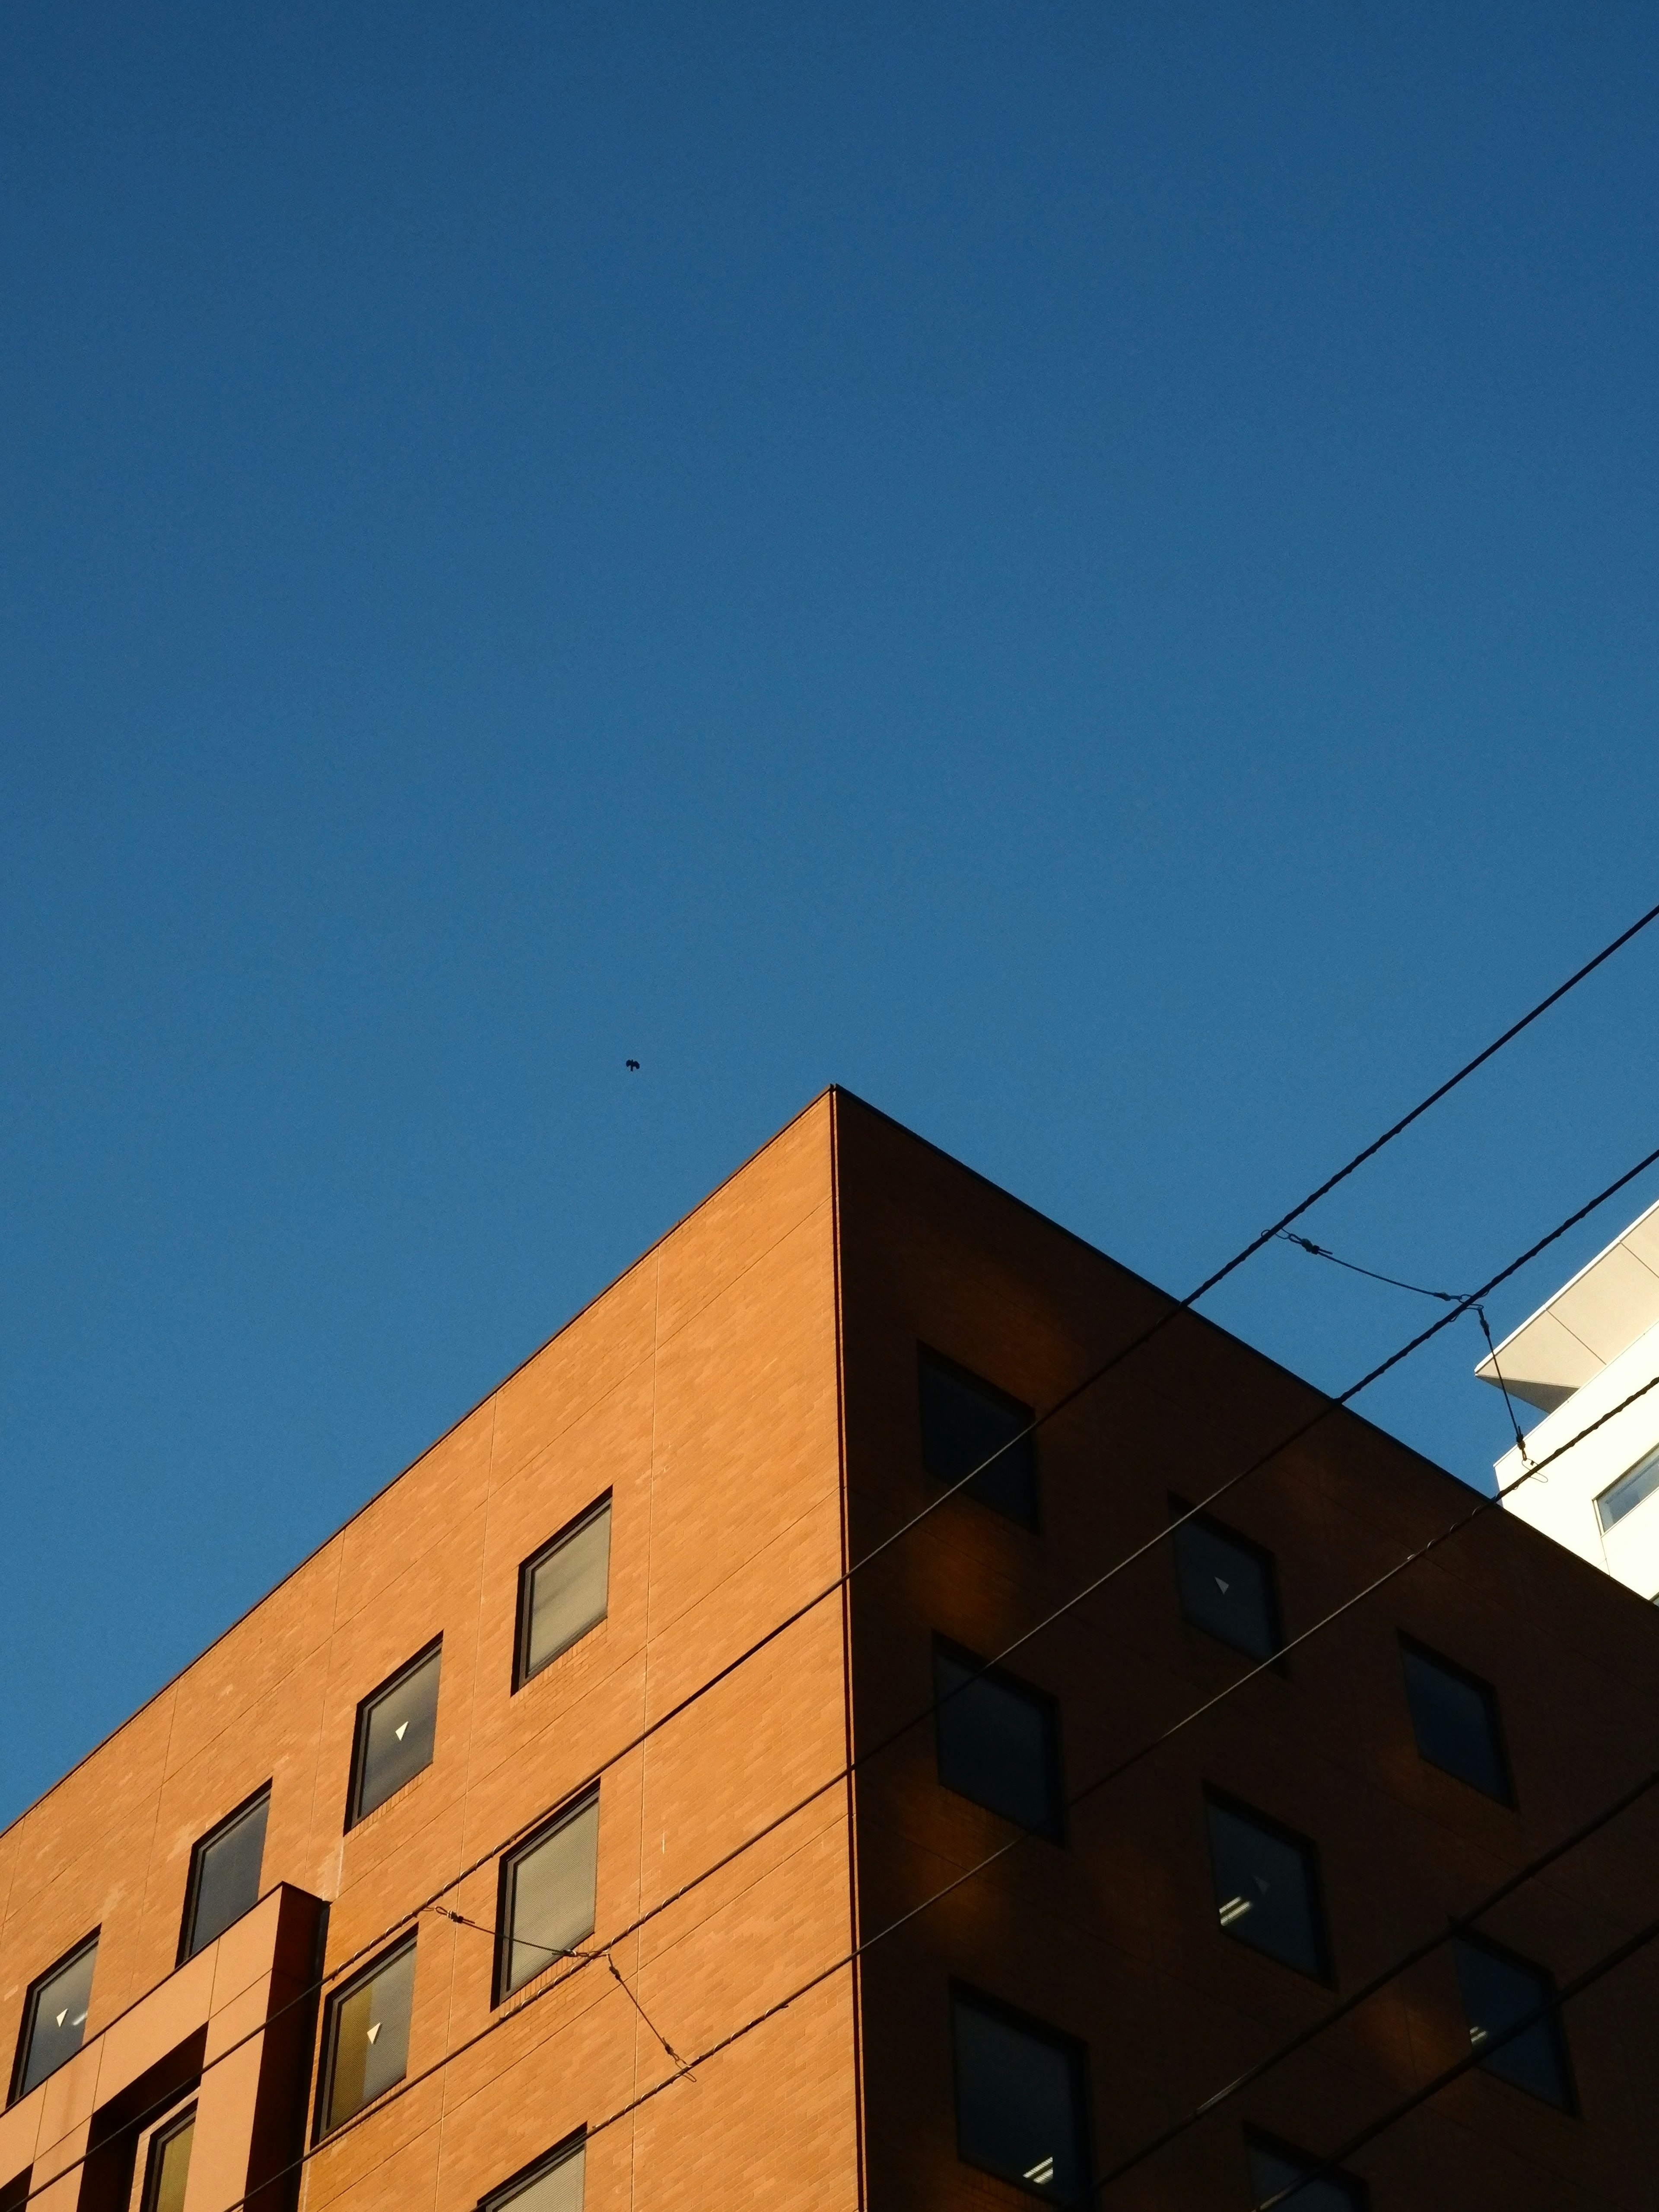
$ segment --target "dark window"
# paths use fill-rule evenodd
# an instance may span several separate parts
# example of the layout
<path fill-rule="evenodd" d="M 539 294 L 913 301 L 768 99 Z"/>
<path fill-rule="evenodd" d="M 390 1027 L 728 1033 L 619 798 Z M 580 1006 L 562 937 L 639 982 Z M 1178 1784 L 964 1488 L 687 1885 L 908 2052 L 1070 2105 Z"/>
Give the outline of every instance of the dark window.
<path fill-rule="evenodd" d="M 1481 2061 L 1483 2069 L 1562 2109 L 1571 2109 L 1572 2098 L 1565 2051 L 1557 2011 L 1539 2012 L 1554 1998 L 1553 1982 L 1547 1972 L 1486 1944 L 1462 1936 L 1452 1945 L 1472 2047 L 1492 2046 Z M 1505 2039 L 1504 2032 L 1525 2019 L 1532 2023 Z"/>
<path fill-rule="evenodd" d="M 1037 1485 L 1032 1409 L 981 1378 L 921 1346 L 919 1369 L 923 1463 L 928 1474 L 941 1483 L 954 1486 L 983 1467 L 963 1492 L 1031 1530 L 1037 1527 Z"/>
<path fill-rule="evenodd" d="M 1090 2196 L 1083 2047 L 1073 2039 L 1010 2014 L 991 2001 L 957 1990 L 952 1999 L 957 2149 L 962 2160 L 1063 2205 L 1083 2205 Z"/>
<path fill-rule="evenodd" d="M 1187 1620 L 1211 1635 L 1258 1660 L 1272 1657 L 1281 1644 L 1273 1565 L 1271 1554 L 1217 1522 L 1199 1516 L 1181 1522 L 1173 1537 L 1181 1607 Z M 1179 1501 L 1171 1501 L 1176 1513 L 1188 1510 Z"/>
<path fill-rule="evenodd" d="M 325 2051 L 318 2131 L 319 2137 L 334 2130 L 404 2077 L 406 2070 L 416 1962 L 416 1942 L 412 1937 L 374 1963 L 330 2001 L 325 2032 Z"/>
<path fill-rule="evenodd" d="M 441 1655 L 441 1642 L 420 1655 L 359 1705 L 347 1827 L 369 1814 L 432 1762 L 434 1749 Z"/>
<path fill-rule="evenodd" d="M 1254 2134 L 1246 2139 L 1253 2204 L 1260 2206 L 1282 2197 L 1285 2212 L 1365 2212 L 1369 2197 L 1361 2182 L 1340 2172 L 1324 2174 L 1311 2182 L 1308 2178 L 1317 2172 L 1322 2160 Z"/>
<path fill-rule="evenodd" d="M 981 1663 L 970 1655 L 936 1640 L 933 1656 L 938 1765 L 940 1783 L 1037 1834 L 1059 1843 L 1063 1835 L 1057 1708 L 1052 1697 L 997 1669 L 980 1671 Z"/>
<path fill-rule="evenodd" d="M 193 2139 L 196 2110 L 195 2106 L 159 2125 L 150 2137 L 145 2163 L 143 2212 L 183 2212 Z"/>
<path fill-rule="evenodd" d="M 26 2094 L 78 2051 L 83 2040 L 98 1946 L 95 1932 L 32 1985 L 25 1998 L 22 2030 L 14 2070 L 12 2100 Z"/>
<path fill-rule="evenodd" d="M 607 1497 L 588 1510 L 524 1564 L 520 1571 L 514 1689 L 528 1680 L 606 1616 L 611 1500 Z"/>
<path fill-rule="evenodd" d="M 1659 1449 L 1655 1449 L 1595 1498 L 1595 1504 L 1600 1528 L 1604 1534 L 1659 1487 Z"/>
<path fill-rule="evenodd" d="M 1497 1799 L 1510 1802 L 1511 1792 L 1494 1693 L 1487 1685 L 1453 1664 L 1402 1638 L 1402 1652 L 1407 1698 L 1419 1751 L 1427 1760 Z"/>
<path fill-rule="evenodd" d="M 599 1801 L 597 1790 L 568 1809 L 502 1861 L 498 1913 L 498 1958 L 495 1999 L 496 2003 L 571 1950 L 592 1931 L 595 1923 Z"/>
<path fill-rule="evenodd" d="M 1207 1802 L 1210 1848 L 1218 1923 L 1227 1934 L 1318 1979 L 1328 1978 L 1328 1956 L 1313 1845 L 1260 1815 L 1212 1796 Z"/>
<path fill-rule="evenodd" d="M 258 1901 L 270 1796 L 269 1784 L 196 1844 L 192 1856 L 179 1960 L 180 1964 L 200 1951 L 249 1910 Z"/>
<path fill-rule="evenodd" d="M 478 2212 L 505 2212 L 510 2205 L 514 2212 L 582 2212 L 586 2142 L 580 2136 L 562 2144 L 482 2200 Z"/>

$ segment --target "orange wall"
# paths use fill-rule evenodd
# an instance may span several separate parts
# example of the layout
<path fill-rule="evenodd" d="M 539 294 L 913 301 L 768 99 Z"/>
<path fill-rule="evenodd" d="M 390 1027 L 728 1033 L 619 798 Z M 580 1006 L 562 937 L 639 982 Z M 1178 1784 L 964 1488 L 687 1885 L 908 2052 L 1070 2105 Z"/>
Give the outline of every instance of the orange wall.
<path fill-rule="evenodd" d="M 1209 1782 L 1313 1838 L 1319 1847 L 1340 1990 L 1351 1990 L 1628 1786 L 1654 1764 L 1652 1714 L 1659 1706 L 1659 1613 L 1512 1517 L 1496 1512 L 1075 1813 L 1065 1848 L 1034 1839 L 868 1953 L 862 1971 L 871 2203 L 1012 2209 L 1032 2200 L 955 2160 L 947 1992 L 953 1974 L 1087 2042 L 1097 2159 L 1107 2166 L 1331 2004 L 1333 1994 L 1220 1934 L 1210 1883 L 1201 1792 Z M 929 1701 L 931 1632 L 993 1656 L 1105 1566 L 1166 1525 L 1171 1491 L 1195 1500 L 1297 1426 L 1319 1402 L 1308 1388 L 1207 1323 L 1183 1316 L 1040 1433 L 1042 1530 L 1033 1535 L 969 1499 L 954 1499 L 853 1581 L 858 1852 L 860 1929 L 865 1941 L 1015 1832 L 938 1784 L 931 1722 L 880 1753 L 870 1748 Z M 1037 1407 L 1051 1405 L 1170 1301 L 854 1099 L 838 1100 L 850 1546 L 854 1559 L 936 1494 L 921 1466 L 915 1347 L 921 1339 Z M 1652 2202 L 1651 2087 L 1659 2073 L 1659 1945 L 1571 2007 L 1565 2025 L 1584 2116 L 1571 2119 L 1477 2072 L 1355 2161 L 1386 2208 L 1645 2207 Z M 1469 2048 L 1449 1956 L 1443 1950 L 1297 2062 L 1101 2201 L 1103 2209 L 1246 2205 L 1240 2120 L 1322 2152 Z M 1277 1556 L 1287 1635 L 1293 1636 L 1475 1501 L 1468 1488 L 1352 1415 L 1335 1415 L 1216 1510 Z M 1067 1792 L 1079 1789 L 1237 1676 L 1248 1663 L 1181 1620 L 1167 1544 L 1008 1662 L 1060 1702 Z M 1659 1795 L 1494 1914 L 1487 1932 L 1568 1978 L 1659 1911 Z M 1395 1635 L 1402 1628 L 1496 1684 L 1508 1732 L 1520 1809 L 1504 1808 L 1423 1762 L 1412 1739 Z"/>
<path fill-rule="evenodd" d="M 477 1858 L 489 1862 L 442 1900 L 474 1920 L 494 1921 L 496 1847 L 602 1768 L 597 1941 L 615 1936 L 843 1765 L 846 1754 L 844 1621 L 839 1600 L 818 1607 L 753 1665 L 612 1765 L 617 1750 L 839 1571 L 842 1558 L 830 1107 L 810 1109 L 0 1838 L 0 2043 L 10 2055 L 27 1983 L 94 1925 L 102 1928 L 89 2037 L 173 1972 L 191 1844 L 241 1798 L 273 1779 L 263 1885 L 284 1881 L 331 1900 L 330 1967 L 363 1948 Z M 428 2076 L 309 2163 L 306 2203 L 463 2206 L 581 2123 L 593 2126 L 671 2070 L 623 1994 L 598 1965 L 538 2002 L 538 1981 L 502 2008 L 511 2021 L 463 2051 L 491 2022 L 489 1938 L 429 1917 L 421 1923 L 410 2075 Z M 801 2204 L 854 2202 L 858 2146 L 850 1980 L 843 1974 L 591 2143 L 587 2203 L 668 2208 L 738 2197 Z M 847 1949 L 851 1911 L 847 1794 L 838 1788 L 619 1944 L 615 1957 L 653 2019 L 683 2053 L 695 2054 Z M 609 1618 L 514 1697 L 510 1684 L 518 1564 L 605 1489 L 614 1493 Z M 345 1837 L 341 1833 L 358 1699 L 440 1632 L 445 1649 L 434 1764 Z"/>

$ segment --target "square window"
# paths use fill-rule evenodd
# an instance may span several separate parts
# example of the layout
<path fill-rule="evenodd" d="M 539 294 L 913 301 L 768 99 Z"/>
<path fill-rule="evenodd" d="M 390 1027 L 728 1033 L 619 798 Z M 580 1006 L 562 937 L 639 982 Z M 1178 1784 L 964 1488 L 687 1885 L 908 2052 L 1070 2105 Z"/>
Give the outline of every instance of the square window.
<path fill-rule="evenodd" d="M 1085 2055 L 1080 2044 L 969 1991 L 956 1990 L 952 1997 L 957 2150 L 961 2159 L 1061 2205 L 1082 2205 L 1090 2196 L 1085 2109 Z"/>
<path fill-rule="evenodd" d="M 1328 1980 L 1328 1952 L 1318 1888 L 1316 1855 L 1312 1844 L 1259 1814 L 1211 1796 L 1206 1803 L 1210 1846 L 1218 1924 L 1228 1935 L 1317 1979 Z"/>
<path fill-rule="evenodd" d="M 478 2212 L 506 2212 L 509 2205 L 514 2212 L 582 2212 L 585 2174 L 585 2139 L 580 2136 L 565 2142 L 482 2200 Z"/>
<path fill-rule="evenodd" d="M 142 2212 L 183 2212 L 192 2146 L 196 2112 L 193 2103 L 187 2110 L 157 2126 L 149 2140 L 145 2161 Z"/>
<path fill-rule="evenodd" d="M 1308 2179 L 1317 2172 L 1322 2160 L 1253 2133 L 1246 2138 L 1253 2205 L 1261 2206 L 1283 2196 L 1284 2212 L 1366 2212 L 1368 2192 L 1358 2179 L 1340 2172 L 1323 2174 L 1316 2180 Z"/>
<path fill-rule="evenodd" d="M 25 1999 L 22 2029 L 13 2076 L 12 2101 L 26 2094 L 77 2053 L 83 2040 L 98 1946 L 96 1932 L 33 1984 Z"/>
<path fill-rule="evenodd" d="M 1554 1999 L 1554 1982 L 1546 1971 L 1471 1937 L 1456 1937 L 1452 1946 L 1472 2048 L 1495 2045 L 1481 2061 L 1482 2069 L 1564 2110 L 1572 2110 L 1572 2093 L 1559 2013 L 1552 2009 L 1534 2017 Z M 1531 2023 L 1500 2042 L 1496 2039 L 1524 2019 Z"/>
<path fill-rule="evenodd" d="M 1418 1749 L 1425 1759 L 1504 1803 L 1511 1802 L 1511 1791 L 1494 1694 L 1490 1686 L 1456 1666 L 1402 1638 L 1401 1645 L 1407 1698 Z"/>
<path fill-rule="evenodd" d="M 936 1638 L 934 1650 L 935 1722 L 939 1774 L 941 1784 L 1038 1835 L 1057 1843 L 1064 1839 L 1057 1708 L 1051 1696 L 997 1669 L 981 1670 L 981 1661 Z"/>
<path fill-rule="evenodd" d="M 1659 1448 L 1649 1453 L 1595 1498 L 1600 1530 L 1605 1534 L 1659 1487 Z"/>
<path fill-rule="evenodd" d="M 352 1784 L 346 1825 L 348 1829 L 374 1810 L 430 1764 L 433 1759 L 442 1644 L 441 1638 L 362 1701 L 358 1711 L 354 1750 Z"/>
<path fill-rule="evenodd" d="M 611 1503 L 608 1495 L 557 1534 L 520 1567 L 514 1681 L 515 1691 L 606 1617 Z"/>
<path fill-rule="evenodd" d="M 494 2002 L 498 2003 L 591 1935 L 595 1925 L 599 1798 L 597 1790 L 565 1811 L 501 1863 L 496 1984 Z"/>
<path fill-rule="evenodd" d="M 1218 1523 L 1201 1516 L 1180 1522 L 1173 1539 L 1181 1608 L 1187 1620 L 1210 1635 L 1258 1660 L 1267 1660 L 1280 1649 L 1281 1640 L 1273 1561 L 1270 1553 Z M 1178 1500 L 1170 1500 L 1176 1515 L 1189 1510 Z"/>
<path fill-rule="evenodd" d="M 198 1843 L 193 1850 L 178 1963 L 181 1965 L 220 1936 L 258 1901 L 270 1796 L 269 1784 Z"/>
<path fill-rule="evenodd" d="M 1037 1528 L 1037 1484 L 1032 1408 L 924 1346 L 919 1348 L 919 1378 L 923 1464 L 928 1474 L 944 1485 L 966 1484 L 963 1492 L 1033 1531 Z M 982 1467 L 971 1483 L 964 1480 Z"/>
<path fill-rule="evenodd" d="M 318 2137 L 329 2135 L 403 2078 L 406 2070 L 416 1962 L 416 1941 L 411 1937 L 376 1962 L 330 2000 L 325 2027 Z"/>

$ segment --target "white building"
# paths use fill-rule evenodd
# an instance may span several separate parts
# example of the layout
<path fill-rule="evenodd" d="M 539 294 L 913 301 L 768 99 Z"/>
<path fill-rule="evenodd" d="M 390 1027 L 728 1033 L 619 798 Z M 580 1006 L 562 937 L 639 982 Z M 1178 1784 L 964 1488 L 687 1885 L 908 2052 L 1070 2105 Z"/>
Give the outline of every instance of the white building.
<path fill-rule="evenodd" d="M 1541 1409 L 1547 1417 L 1526 1435 L 1526 1456 L 1535 1464 L 1659 1373 L 1659 1203 L 1656 1203 L 1504 1341 L 1474 1371 L 1497 1388 L 1499 1373 L 1510 1395 Z M 1506 1508 L 1649 1598 L 1659 1600 L 1659 1389 L 1655 1389 L 1505 1500 Z M 1521 1450 L 1514 1448 L 1495 1464 L 1500 1488 L 1516 1480 L 1527 1469 Z"/>

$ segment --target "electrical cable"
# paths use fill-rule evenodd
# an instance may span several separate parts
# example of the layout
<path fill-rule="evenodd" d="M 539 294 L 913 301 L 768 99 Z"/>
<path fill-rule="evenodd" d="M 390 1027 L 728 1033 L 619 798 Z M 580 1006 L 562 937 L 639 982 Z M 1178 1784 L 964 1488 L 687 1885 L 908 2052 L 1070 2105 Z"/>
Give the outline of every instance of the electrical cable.
<path fill-rule="evenodd" d="M 1511 1262 L 1486 1284 L 1481 1286 L 1481 1290 L 1455 1309 L 1442 1316 L 1427 1329 L 1420 1333 L 1336 1399 L 1327 1399 L 1314 1416 L 1278 1444 L 1273 1449 L 1213 1491 L 1200 1504 L 1170 1524 L 1170 1526 L 1125 1557 L 1024 1633 L 995 1658 L 979 1669 L 981 1674 L 992 1668 L 1101 1587 L 1169 1535 L 1185 1521 L 1243 1481 L 1291 1443 L 1297 1440 L 1338 1407 L 1426 1342 L 1442 1328 L 1449 1325 L 1474 1297 L 1483 1297 L 1501 1282 L 1511 1275 L 1653 1164 L 1659 1160 L 1659 1150 L 1653 1152 L 1529 1248 L 1516 1260 Z M 1127 1771 L 1141 1759 L 1149 1755 L 1176 1734 L 1181 1732 L 1272 1665 L 1289 1651 L 1309 1639 L 1416 1560 L 1520 1486 L 1522 1482 L 1540 1474 L 1545 1468 L 1591 1433 L 1622 1413 L 1632 1402 L 1658 1383 L 1659 1378 L 1640 1389 L 1554 1451 L 1547 1458 L 1528 1467 L 1526 1474 L 1502 1492 L 1483 1498 L 1469 1514 L 1403 1560 L 1288 1644 L 1267 1661 L 1250 1669 L 1233 1683 L 1179 1720 L 1110 1771 L 1087 1787 L 1068 1803 L 1067 1809 Z M 523 1837 L 533 1832 L 546 1819 L 544 1809 L 449 1881 L 440 1891 L 391 1923 L 358 1949 L 345 1960 L 292 1997 L 239 2042 L 228 2046 L 225 2051 L 216 2055 L 216 2058 L 209 2063 L 215 2064 L 264 2032 L 295 2005 L 307 2002 L 331 1982 L 337 1980 L 353 1966 L 384 1944 L 400 1928 L 417 1920 L 424 1913 L 442 1909 L 437 1901 L 469 1878 L 501 1856 L 502 1851 L 511 1849 Z M 970 1676 L 943 1698 L 936 1699 L 896 1729 L 889 1737 L 883 1739 L 635 1922 L 631 1928 L 623 1929 L 611 1942 L 621 1942 L 668 1909 L 703 1881 L 715 1875 L 831 1789 L 844 1782 L 857 1765 L 884 1748 L 928 1716 L 948 1698 L 970 1686 L 977 1676 Z M 868 1940 L 872 1944 L 1000 1859 L 1032 1832 L 1022 1830 L 1005 1845 L 877 1935 L 877 1936 Z M 675 2061 L 676 2064 L 689 2070 L 699 2062 L 681 2060 L 672 2052 L 672 2047 L 659 2036 Z M 507 2019 L 517 2016 L 517 2011 L 490 2023 L 482 2033 L 491 2033 L 495 2027 L 505 2025 Z M 580 1963 L 590 1963 L 604 1954 L 576 1954 Z M 861 1946 L 841 1963 L 852 1963 L 868 1945 Z M 27 2197 L 25 2197 L 16 2212 L 21 2212 L 21 2206 L 29 2203 L 40 2191 L 31 2191 Z M 625 1753 L 614 1754 L 598 1771 L 603 1773 L 610 1765 Z M 701 1692 L 692 1692 L 687 1700 L 682 1701 L 682 1707 L 670 1708 L 671 1713 L 682 1708 Z M 567 1977 L 562 1977 L 549 1988 L 562 1986 Z M 633 2002 L 633 1994 L 625 1983 L 621 1984 Z M 378 2110 L 386 2099 L 378 2100 L 374 2109 Z M 443 1912 L 446 1919 L 460 1917 Z M 387 2095 L 394 2096 L 401 2093 L 395 2089 Z M 75 2162 L 63 2171 L 73 2171 Z M 635 1738 L 635 1746 L 644 1738 Z M 538 1991 L 537 1996 L 550 1992 Z M 471 2045 L 463 2045 L 462 2049 L 471 2048 Z M 571 1971 L 580 1971 L 580 1964 Z M 732 1669 L 722 1670 L 722 1675 Z M 586 1783 L 578 1787 L 587 1787 Z M 740 1662 L 732 1662 L 733 1667 Z M 619 1983 L 623 1978 L 617 1974 Z"/>
<path fill-rule="evenodd" d="M 1474 1508 L 1358 1591 L 1289 1643 L 1274 1657 L 1252 1668 L 1222 1691 L 1194 1709 L 1139 1750 L 1067 1799 L 1065 1810 L 1071 1811 L 1159 1747 L 1219 1705 L 1240 1688 L 1273 1665 L 1277 1658 L 1306 1643 L 1407 1569 L 1536 1476 L 1543 1468 L 1561 1456 L 1659 1386 L 1658 1375 L 1585 1427 L 1498 1493 L 1480 1498 Z M 678 2069 L 642 2096 L 587 2132 L 591 2135 L 600 2131 L 678 2079 L 690 2075 L 706 2062 L 803 1997 L 835 1974 L 856 1963 L 879 1943 L 1002 1859 L 1036 1832 L 1021 1827 L 1011 1839 L 888 1923 L 776 2002 L 691 2059 L 681 2058 L 652 2026 Z M 511 2012 L 500 2014 L 474 2035 L 447 2051 L 440 2060 L 419 2075 L 405 2078 L 317 2143 L 312 2145 L 295 2161 L 261 2181 L 261 2191 L 310 2161 L 313 2155 L 391 2105 L 519 2017 L 526 2010 L 565 1985 L 584 1965 L 594 1963 L 617 1942 L 623 1942 L 748 1849 L 759 1838 L 750 1838 L 709 1869 L 614 1936 L 601 1952 L 574 1954 L 576 1962 L 568 1972 L 545 1984 Z M 218 2054 L 202 2069 L 204 2074 L 265 2032 L 281 2014 L 275 2014 Z M 21 2200 L 15 2212 L 85 2161 L 84 2154 L 55 2172 L 52 2180 Z M 495 1932 L 446 1911 L 443 1917 L 456 1918 L 493 1936 Z M 224 2212 L 238 2212 L 250 2199 L 244 2197 Z M 413 1915 L 394 1923 L 386 1934 L 392 1934 Z M 617 1978 L 633 2002 L 638 2003 L 618 1972 Z M 686 1935 L 694 1934 L 703 1923 L 699 1921 Z M 1350 2154 L 1346 2148 L 1338 2156 L 1345 2157 Z M 783 1818 L 792 1818 L 799 1807 Z M 314 1994 L 319 1983 L 306 1994 Z"/>
<path fill-rule="evenodd" d="M 1179 2139 L 1380 1993 L 1401 1974 L 1425 1960 L 1465 1929 L 1470 1929 L 1528 1882 L 1615 1820 L 1659 1786 L 1659 1768 L 1655 1768 L 1566 1836 L 1529 1861 L 1435 1934 L 1419 1942 L 1310 2024 L 1248 2067 L 1099 2178 L 1092 2186 L 1098 2194 Z"/>
<path fill-rule="evenodd" d="M 1473 1310 L 1479 1322 L 1504 1401 L 1517 1449 L 1524 1462 L 1528 1457 L 1527 1445 L 1510 1392 L 1498 1364 L 1498 1353 L 1484 1304 L 1476 1299 L 1460 1302 L 1459 1294 L 1423 1286 L 1364 1267 L 1341 1256 L 1307 1237 L 1290 1231 L 1282 1231 L 1281 1239 L 1302 1249 L 1305 1253 L 1378 1282 L 1448 1304 L 1461 1304 L 1462 1310 Z"/>
<path fill-rule="evenodd" d="M 1171 1305 L 1147 1330 L 1125 1346 L 1042 1413 L 969 1472 L 940 1492 L 928 1504 L 844 1570 L 842 1574 L 679 1701 L 603 1763 L 595 1773 L 599 1775 L 642 1746 L 645 1741 L 765 1649 L 812 1610 L 846 1585 L 853 1575 L 890 1547 L 950 1498 L 972 1483 L 1024 1436 L 1030 1435 L 1162 1330 L 1181 1311 L 1189 1310 L 1251 1257 L 1414 1123 L 1650 925 L 1659 918 L 1658 903 L 1646 912 L 1480 1052 L 1269 1227 L 1257 1236 L 1176 1304 Z M 407 1924 L 508 1848 L 534 1830 L 542 1816 L 538 1814 L 536 1820 L 526 1825 L 490 1851 L 464 1869 L 430 1898 L 397 1921 L 290 2000 L 242 2041 L 262 2033 L 293 2005 L 305 2002 L 342 1976 L 386 1940 L 399 1927 Z M 1364 1380 L 1373 1380 L 1437 1331 L 1429 1330 Z M 1119 1565 L 1127 1565 L 1141 1554 L 1138 1552 Z M 1366 1383 L 1363 1382 L 1346 1395 L 1351 1396 Z"/>
<path fill-rule="evenodd" d="M 1489 2034 L 1477 2046 L 1348 2139 L 1316 2168 L 1258 2203 L 1255 2212 L 1269 2212 L 1337 2171 L 1350 2158 L 1470 2070 L 1488 2062 L 1492 2052 L 1530 2031 L 1659 1937 L 1658 1918 L 1643 1927 L 1556 1991 L 1545 2002 L 1504 2028 Z"/>

